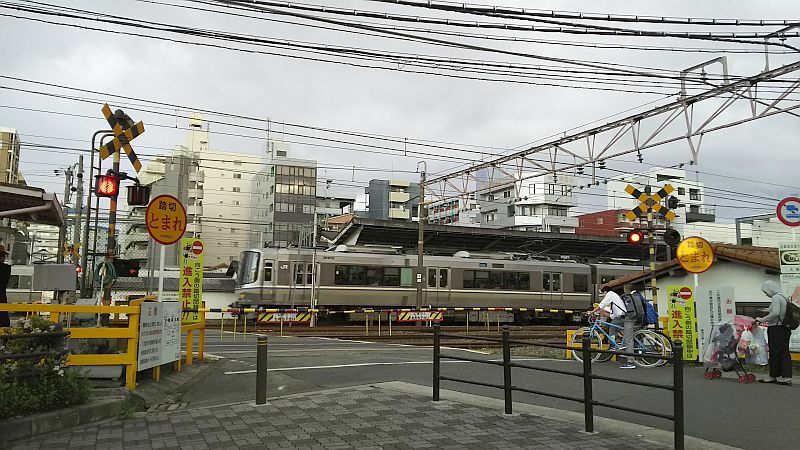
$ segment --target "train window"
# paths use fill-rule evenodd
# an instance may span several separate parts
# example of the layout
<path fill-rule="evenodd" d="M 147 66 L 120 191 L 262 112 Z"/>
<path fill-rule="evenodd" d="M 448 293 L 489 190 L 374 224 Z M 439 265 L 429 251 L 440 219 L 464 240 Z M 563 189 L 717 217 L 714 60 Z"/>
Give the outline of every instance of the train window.
<path fill-rule="evenodd" d="M 489 288 L 489 271 L 475 271 L 475 287 L 481 289 L 485 289 Z"/>
<path fill-rule="evenodd" d="M 335 265 L 335 275 L 334 284 L 339 285 L 348 285 L 348 275 L 349 271 L 348 270 L 349 266 L 341 265 Z"/>
<path fill-rule="evenodd" d="M 313 264 L 309 263 L 310 264 L 307 264 L 306 274 L 306 278 L 307 278 L 306 284 L 311 285 L 313 285 L 313 268 L 314 270 Z"/>
<path fill-rule="evenodd" d="M 521 290 L 530 290 L 530 274 L 526 272 L 519 272 L 518 275 L 518 289 Z"/>
<path fill-rule="evenodd" d="M 432 269 L 428 269 L 428 287 L 436 287 L 436 269 L 430 268 Z"/>
<path fill-rule="evenodd" d="M 366 272 L 366 268 L 363 266 L 349 266 L 348 283 L 350 285 L 364 285 L 366 280 L 365 278 Z"/>
<path fill-rule="evenodd" d="M 294 276 L 295 284 L 300 285 L 302 285 L 304 280 L 304 264 L 302 263 L 295 263 L 294 265 L 293 263 Z"/>
<path fill-rule="evenodd" d="M 519 276 L 517 272 L 505 272 L 503 276 L 503 289 L 517 289 Z"/>
<path fill-rule="evenodd" d="M 463 273 L 463 288 L 467 289 L 472 288 L 474 288 L 474 271 L 470 270 L 464 270 Z"/>
<path fill-rule="evenodd" d="M 580 274 L 574 274 L 573 277 L 573 292 L 589 292 L 588 275 Z"/>
<path fill-rule="evenodd" d="M 381 285 L 383 274 L 383 269 L 379 267 L 366 267 L 366 284 L 370 286 L 377 286 Z"/>
<path fill-rule="evenodd" d="M 264 282 L 272 282 L 273 264 L 273 262 L 269 261 L 265 262 L 264 273 Z"/>
<path fill-rule="evenodd" d="M 443 269 L 439 269 L 439 287 L 442 288 L 447 288 L 448 286 L 449 270 L 447 269 L 441 268 Z"/>
<path fill-rule="evenodd" d="M 394 267 L 387 267 L 383 269 L 383 286 L 400 286 L 400 268 Z"/>
<path fill-rule="evenodd" d="M 503 278 L 503 272 L 499 271 L 493 271 L 489 273 L 489 289 L 504 289 Z"/>
<path fill-rule="evenodd" d="M 253 251 L 246 251 L 242 253 L 239 273 L 237 275 L 237 280 L 239 285 L 254 283 L 257 278 L 260 265 L 260 253 Z"/>
<path fill-rule="evenodd" d="M 405 267 L 400 269 L 400 285 L 404 287 L 413 286 L 413 270 L 409 267 Z"/>

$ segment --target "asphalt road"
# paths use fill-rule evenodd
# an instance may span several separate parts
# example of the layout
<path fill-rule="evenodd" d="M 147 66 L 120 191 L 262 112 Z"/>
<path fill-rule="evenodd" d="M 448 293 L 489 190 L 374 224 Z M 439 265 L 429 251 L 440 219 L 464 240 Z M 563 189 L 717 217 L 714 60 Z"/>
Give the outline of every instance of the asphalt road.
<path fill-rule="evenodd" d="M 421 348 L 394 344 L 346 341 L 309 337 L 282 337 L 269 334 L 268 395 L 272 396 L 396 380 L 431 386 L 432 374 L 432 351 L 430 347 Z M 697 437 L 743 448 L 794 448 L 800 439 L 800 386 L 789 387 L 756 383 L 740 385 L 733 372 L 724 374 L 721 380 L 704 380 L 700 367 L 688 367 L 685 374 L 686 433 Z M 206 353 L 220 358 L 219 362 L 183 388 L 181 400 L 193 406 L 213 405 L 253 400 L 255 389 L 256 335 L 250 334 L 246 337 L 225 332 L 221 341 L 219 331 L 207 330 Z M 672 414 L 672 395 L 670 391 L 599 380 L 594 382 L 594 394 L 599 401 L 667 414 Z M 512 372 L 513 385 L 576 397 L 582 397 L 582 378 L 516 368 Z M 443 360 L 441 375 L 502 384 L 502 368 L 484 364 Z M 662 384 L 672 384 L 672 368 L 621 370 L 613 363 L 593 365 L 597 374 Z M 595 414 L 607 417 L 660 428 L 671 429 L 671 422 L 658 418 L 600 407 L 595 407 Z M 583 412 L 582 405 L 568 401 L 514 391 L 514 401 Z M 516 361 L 538 367 L 580 371 L 578 362 L 519 357 Z M 442 388 L 501 398 L 504 392 L 496 389 L 442 381 Z M 485 359 L 497 359 L 499 355 L 487 355 L 461 349 L 449 349 L 442 353 Z"/>

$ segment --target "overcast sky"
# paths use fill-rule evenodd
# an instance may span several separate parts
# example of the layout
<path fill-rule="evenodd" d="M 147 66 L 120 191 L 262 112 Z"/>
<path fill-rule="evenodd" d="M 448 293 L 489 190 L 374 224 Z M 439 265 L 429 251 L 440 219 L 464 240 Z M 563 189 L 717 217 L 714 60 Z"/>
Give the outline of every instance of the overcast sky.
<path fill-rule="evenodd" d="M 266 135 L 291 141 L 293 156 L 317 159 L 321 166 L 355 166 L 383 171 L 321 169 L 319 176 L 332 179 L 341 188 L 362 192 L 369 178 L 416 178 L 417 161 L 427 160 L 429 172 L 442 173 L 461 165 L 457 160 L 441 161 L 443 154 L 480 160 L 643 104 L 650 108 L 676 100 L 675 95 L 621 92 L 466 79 L 410 72 L 411 66 L 350 60 L 359 64 L 382 65 L 380 69 L 250 53 L 67 27 L 0 15 L 1 75 L 96 91 L 104 94 L 80 93 L 0 78 L 0 86 L 90 97 L 117 106 L 123 101 L 107 93 L 265 119 L 259 122 L 206 116 L 252 128 L 211 125 L 210 145 L 213 150 L 257 154 L 263 153 Z M 781 114 L 707 135 L 703 140 L 697 175 L 707 186 L 766 197 L 717 211 L 722 219 L 769 212 L 774 199 L 800 191 L 799 117 Z M 48 3 L 164 23 L 311 43 L 521 64 L 540 63 L 531 59 L 320 29 L 322 24 L 274 15 L 268 18 L 313 25 L 305 26 L 189 10 L 186 1 L 162 0 L 183 8 L 133 1 L 52 1 Z M 106 127 L 98 105 L 0 88 L 0 126 L 16 128 L 25 144 L 59 146 L 55 151 L 27 145 L 22 150 L 22 169 L 29 184 L 62 193 L 64 179 L 53 176 L 53 170 L 77 162 L 76 149 L 87 149 L 93 131 Z M 535 2 L 537 8 L 575 11 L 662 16 L 771 19 L 800 19 L 800 4 L 793 1 L 710 1 L 629 2 L 591 1 Z M 648 67 L 677 71 L 726 53 L 622 50 L 436 36 L 445 39 L 537 55 Z M 133 145 L 144 159 L 184 142 L 187 110 L 160 109 L 151 104 L 129 101 L 124 108 L 134 119 L 144 121 L 147 130 Z M 762 50 L 762 46 L 662 38 L 594 36 L 418 26 L 424 28 L 549 40 L 689 48 Z M 313 140 L 323 135 L 314 130 L 280 126 L 284 122 L 393 137 L 452 143 L 439 145 L 483 152 L 473 154 L 412 145 L 404 148 L 432 154 L 403 156 L 404 143 L 324 134 L 347 143 Z M 409 15 L 510 23 L 520 22 L 361 1 L 309 0 L 309 3 Z M 648 150 L 641 165 L 633 155 L 608 165 L 619 170 L 642 171 L 654 164 L 677 164 L 692 159 L 685 141 Z M 35 15 L 0 8 L 0 13 L 239 48 L 255 47 L 101 23 Z M 755 75 L 764 69 L 764 54 L 727 53 L 732 76 Z M 595 22 L 600 25 L 676 31 L 774 31 L 777 27 L 725 28 Z M 582 196 L 576 213 L 602 209 L 606 199 L 595 195 Z M 347 151 L 330 147 L 351 147 L 354 142 L 390 148 L 383 152 Z M 770 55 L 772 68 L 800 60 L 799 54 Z M 707 202 L 730 205 L 743 195 L 718 193 Z M 262 47 L 259 51 L 323 58 L 317 54 Z M 501 6 L 530 6 L 531 1 L 483 0 Z M 399 22 L 369 20 L 376 24 L 406 26 Z M 245 138 L 215 133 L 220 132 L 252 136 Z M 708 73 L 719 74 L 719 66 L 711 66 Z M 70 114 L 50 114 L 30 110 L 46 110 Z M 624 89 L 649 90 L 635 84 Z M 786 41 L 800 47 L 798 37 Z"/>

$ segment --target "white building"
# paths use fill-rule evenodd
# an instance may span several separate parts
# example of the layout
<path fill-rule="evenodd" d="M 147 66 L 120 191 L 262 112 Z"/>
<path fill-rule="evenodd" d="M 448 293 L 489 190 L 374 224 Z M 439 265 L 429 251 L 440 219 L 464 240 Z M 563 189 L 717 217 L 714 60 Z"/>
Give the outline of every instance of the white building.
<path fill-rule="evenodd" d="M 428 204 L 427 209 L 427 223 L 438 225 L 467 226 L 476 227 L 480 226 L 480 208 L 474 194 L 466 198 L 461 197 L 440 201 L 435 201 Z"/>
<path fill-rule="evenodd" d="M 486 227 L 510 229 L 524 231 L 534 231 L 560 233 L 574 233 L 578 225 L 578 219 L 569 215 L 570 209 L 577 205 L 573 194 L 574 188 L 573 176 L 565 174 L 547 175 L 528 178 L 523 174 L 522 180 L 493 187 L 483 187 L 478 195 L 478 206 L 480 210 L 480 227 Z"/>

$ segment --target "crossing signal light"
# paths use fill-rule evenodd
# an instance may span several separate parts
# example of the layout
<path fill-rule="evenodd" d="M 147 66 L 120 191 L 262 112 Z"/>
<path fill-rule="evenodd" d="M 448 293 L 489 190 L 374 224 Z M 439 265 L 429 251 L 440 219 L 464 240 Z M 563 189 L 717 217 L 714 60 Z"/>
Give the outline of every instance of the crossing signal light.
<path fill-rule="evenodd" d="M 97 195 L 100 197 L 116 198 L 119 192 L 120 178 L 114 175 L 108 174 L 106 175 L 98 175 L 96 181 L 96 186 L 95 190 Z"/>
<path fill-rule="evenodd" d="M 677 246 L 681 241 L 681 237 L 680 233 L 676 230 L 672 228 L 668 228 L 663 235 L 663 239 L 666 244 L 672 246 Z"/>
<path fill-rule="evenodd" d="M 75 268 L 77 274 L 81 274 L 83 271 L 83 270 L 82 266 L 78 264 Z"/>
<path fill-rule="evenodd" d="M 675 196 L 671 196 L 668 200 L 667 205 L 670 210 L 675 210 L 681 206 L 679 200 L 679 198 Z"/>
<path fill-rule="evenodd" d="M 114 259 L 113 264 L 117 277 L 138 277 L 140 269 L 140 263 L 138 260 L 122 259 Z"/>
<path fill-rule="evenodd" d="M 630 230 L 627 235 L 627 239 L 628 243 L 633 245 L 637 245 L 642 243 L 644 239 L 644 236 L 642 232 L 638 230 Z"/>

